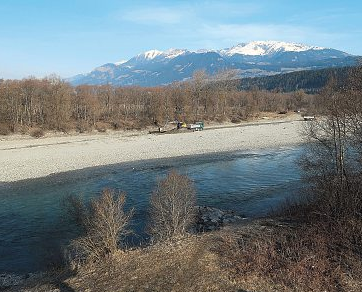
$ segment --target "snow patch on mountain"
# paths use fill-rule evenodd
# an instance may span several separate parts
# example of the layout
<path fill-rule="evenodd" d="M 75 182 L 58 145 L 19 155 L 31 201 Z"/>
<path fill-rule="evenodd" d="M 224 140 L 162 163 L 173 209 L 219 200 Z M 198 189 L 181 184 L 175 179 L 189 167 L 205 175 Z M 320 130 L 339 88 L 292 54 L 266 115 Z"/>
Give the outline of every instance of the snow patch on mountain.
<path fill-rule="evenodd" d="M 147 51 L 143 53 L 138 55 L 138 57 L 143 57 L 145 59 L 150 60 L 154 59 L 158 56 L 162 55 L 163 53 L 162 51 L 156 50 L 151 50 Z"/>
<path fill-rule="evenodd" d="M 121 65 L 127 62 L 129 60 L 123 60 L 113 63 L 117 66 Z"/>
<path fill-rule="evenodd" d="M 155 59 L 158 58 L 172 59 L 178 57 L 178 56 L 186 54 L 188 51 L 184 49 L 170 49 L 166 51 L 160 51 L 155 49 L 153 50 L 147 51 L 141 54 L 137 55 L 137 59 L 144 59 L 150 61 Z"/>
<path fill-rule="evenodd" d="M 322 50 L 326 48 L 314 46 L 309 46 L 301 44 L 296 43 L 292 43 L 273 41 L 255 41 L 248 43 L 242 43 L 235 46 L 227 49 L 223 49 L 219 51 L 220 54 L 226 56 L 231 56 L 236 54 L 254 56 L 261 56 L 270 55 L 281 52 L 299 52 L 311 50 Z"/>
<path fill-rule="evenodd" d="M 163 53 L 164 57 L 168 59 L 172 59 L 178 57 L 178 56 L 186 54 L 188 51 L 184 49 L 170 49 L 168 50 Z"/>

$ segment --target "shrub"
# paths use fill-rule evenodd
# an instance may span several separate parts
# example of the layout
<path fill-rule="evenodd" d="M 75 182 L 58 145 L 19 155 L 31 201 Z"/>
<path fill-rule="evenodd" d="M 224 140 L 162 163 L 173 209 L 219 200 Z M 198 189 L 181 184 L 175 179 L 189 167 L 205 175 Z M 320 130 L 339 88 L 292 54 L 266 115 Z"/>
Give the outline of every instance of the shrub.
<path fill-rule="evenodd" d="M 240 117 L 238 116 L 234 116 L 231 118 L 231 122 L 234 123 L 240 123 L 241 121 Z"/>
<path fill-rule="evenodd" d="M 106 132 L 109 125 L 107 123 L 101 122 L 97 122 L 95 125 L 95 127 L 98 132 L 102 132 L 102 133 Z"/>
<path fill-rule="evenodd" d="M 101 196 L 92 200 L 89 205 L 85 205 L 83 201 L 76 197 L 68 197 L 66 204 L 68 214 L 82 229 L 84 235 L 73 241 L 71 245 L 71 250 L 76 260 L 81 261 L 95 262 L 100 260 L 106 255 L 114 253 L 122 244 L 123 237 L 129 233 L 127 227 L 132 216 L 133 211 L 127 212 L 124 211 L 125 195 L 121 193 L 117 193 L 113 190 L 109 189 L 102 190 Z"/>
<path fill-rule="evenodd" d="M 5 124 L 0 124 L 0 135 L 9 135 L 11 132 L 9 126 L 8 126 Z"/>
<path fill-rule="evenodd" d="M 196 202 L 196 196 L 193 184 L 187 176 L 179 174 L 175 171 L 171 171 L 164 180 L 161 180 L 151 196 L 150 205 L 150 221 L 149 232 L 154 239 L 158 240 L 162 240 L 185 235 L 192 225 L 194 224 L 196 216 L 195 210 Z"/>
<path fill-rule="evenodd" d="M 90 130 L 90 127 L 87 121 L 82 121 L 84 120 L 80 121 L 79 121 L 76 128 L 79 133 L 84 133 Z"/>
<path fill-rule="evenodd" d="M 45 133 L 44 132 L 41 128 L 35 128 L 30 131 L 30 136 L 35 138 L 39 138 L 44 136 Z"/>
<path fill-rule="evenodd" d="M 230 276 L 238 282 L 243 283 L 244 288 L 249 291 L 328 291 L 332 292 L 347 291 L 361 291 L 352 289 L 346 281 L 346 274 L 351 279 L 360 281 L 359 271 L 361 265 L 345 261 L 343 257 L 351 254 L 344 254 L 335 252 L 334 239 L 323 229 L 322 225 L 311 225 L 296 223 L 267 220 L 263 222 L 256 222 L 240 228 L 235 233 L 227 232 L 221 235 L 220 253 L 221 259 L 226 270 L 230 271 Z M 348 267 L 346 272 L 345 267 Z"/>

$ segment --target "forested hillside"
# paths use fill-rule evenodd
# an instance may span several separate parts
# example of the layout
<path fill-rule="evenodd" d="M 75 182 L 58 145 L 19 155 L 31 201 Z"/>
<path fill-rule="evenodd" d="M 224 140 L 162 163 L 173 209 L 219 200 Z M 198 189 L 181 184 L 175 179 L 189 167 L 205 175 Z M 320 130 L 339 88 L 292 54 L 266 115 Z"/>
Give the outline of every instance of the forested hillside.
<path fill-rule="evenodd" d="M 340 68 L 332 68 L 317 70 L 307 70 L 289 73 L 270 76 L 249 78 L 244 78 L 240 80 L 239 88 L 243 90 L 249 90 L 253 88 L 257 88 L 261 90 L 274 90 L 282 92 L 290 92 L 298 90 L 303 90 L 307 93 L 318 93 L 328 82 L 328 81 L 332 76 L 341 82 L 347 78 L 350 67 L 344 67 Z"/>

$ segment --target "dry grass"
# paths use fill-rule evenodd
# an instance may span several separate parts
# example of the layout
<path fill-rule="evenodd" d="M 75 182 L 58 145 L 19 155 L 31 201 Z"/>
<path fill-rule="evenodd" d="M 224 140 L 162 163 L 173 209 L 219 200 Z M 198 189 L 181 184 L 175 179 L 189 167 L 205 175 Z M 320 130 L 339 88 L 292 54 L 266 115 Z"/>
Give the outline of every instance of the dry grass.
<path fill-rule="evenodd" d="M 347 292 L 355 292 L 362 291 L 362 267 L 360 259 L 356 253 L 352 250 L 350 245 L 344 245 L 338 237 L 333 240 L 333 235 L 321 224 L 312 225 L 293 222 L 286 223 L 269 220 L 264 220 L 241 228 L 225 231 L 220 238 L 223 242 L 219 254 L 226 268 L 230 273 L 237 284 L 247 290 L 253 291 L 304 292 L 310 291 Z"/>
<path fill-rule="evenodd" d="M 228 274 L 220 268 L 218 255 L 212 251 L 215 247 L 215 243 L 212 236 L 208 235 L 201 236 L 193 236 L 156 245 L 146 248 L 129 251 L 124 253 L 120 252 L 107 259 L 100 265 L 96 267 L 89 266 L 82 268 L 79 272 L 78 276 L 67 281 L 68 285 L 75 291 L 152 291 L 172 291 L 176 292 L 193 291 L 237 291 L 236 287 L 228 278 Z"/>
<path fill-rule="evenodd" d="M 221 231 L 189 237 L 171 242 L 164 243 L 142 249 L 137 249 L 123 253 L 119 252 L 96 267 L 92 266 L 84 267 L 77 276 L 65 282 L 75 291 L 234 291 L 293 292 L 321 291 L 337 292 L 359 292 L 362 288 L 361 263 L 353 252 L 344 250 L 336 250 L 337 246 L 335 242 L 330 242 L 328 236 L 323 228 L 305 225 L 298 223 L 267 219 L 250 222 L 242 226 L 231 226 Z"/>
<path fill-rule="evenodd" d="M 138 291 L 172 291 L 176 292 L 193 291 L 224 291 L 292 292 L 324 291 L 331 292 L 362 292 L 362 266 L 361 261 L 354 252 L 338 245 L 338 241 L 330 241 L 331 237 L 322 226 L 268 219 L 265 219 L 227 227 L 220 231 L 194 235 L 161 243 L 148 247 L 125 251 L 118 251 L 112 255 L 106 256 L 101 262 L 81 267 L 76 275 L 57 283 L 53 280 L 30 286 L 25 290 L 15 290 L 32 292 L 39 291 L 57 291 L 52 289 L 63 287 L 60 291 L 86 292 L 119 291 L 125 292 Z"/>

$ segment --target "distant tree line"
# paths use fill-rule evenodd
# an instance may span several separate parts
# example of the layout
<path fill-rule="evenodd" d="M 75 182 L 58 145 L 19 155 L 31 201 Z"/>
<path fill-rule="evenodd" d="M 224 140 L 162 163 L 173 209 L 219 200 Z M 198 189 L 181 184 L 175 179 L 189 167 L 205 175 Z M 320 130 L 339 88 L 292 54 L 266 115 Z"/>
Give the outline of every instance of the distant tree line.
<path fill-rule="evenodd" d="M 33 128 L 39 128 L 45 130 L 69 131 L 74 130 L 83 132 L 93 128 L 102 131 L 108 128 L 117 129 L 136 129 L 151 125 L 162 126 L 168 122 L 176 119 L 180 121 L 191 122 L 199 120 L 214 121 L 238 121 L 247 119 L 256 115 L 260 112 L 273 112 L 293 110 L 303 107 L 308 108 L 313 107 L 314 101 L 314 96 L 305 94 L 302 90 L 291 93 L 282 93 L 275 91 L 259 90 L 256 86 L 249 90 L 240 90 L 232 75 L 228 70 L 215 76 L 209 76 L 203 71 L 196 71 L 193 76 L 192 80 L 163 87 L 113 87 L 109 85 L 96 86 L 86 85 L 74 87 L 54 75 L 43 79 L 29 78 L 21 80 L 0 80 L 0 132 L 4 134 L 15 132 L 26 132 Z"/>
<path fill-rule="evenodd" d="M 350 69 L 350 67 L 344 67 L 340 68 L 331 68 L 316 70 L 308 70 L 262 77 L 246 78 L 241 79 L 238 87 L 242 90 L 250 90 L 255 87 L 256 87 L 262 90 L 276 90 L 282 92 L 291 92 L 299 90 L 302 90 L 309 94 L 318 93 L 327 85 L 330 78 L 332 76 L 341 83 L 345 82 L 347 80 Z"/>

